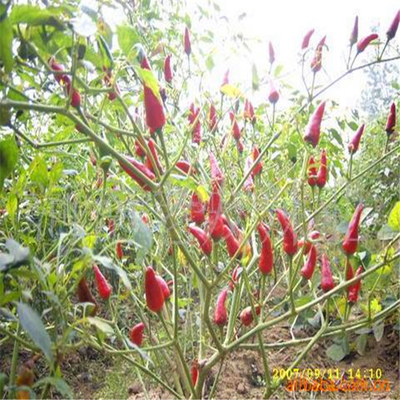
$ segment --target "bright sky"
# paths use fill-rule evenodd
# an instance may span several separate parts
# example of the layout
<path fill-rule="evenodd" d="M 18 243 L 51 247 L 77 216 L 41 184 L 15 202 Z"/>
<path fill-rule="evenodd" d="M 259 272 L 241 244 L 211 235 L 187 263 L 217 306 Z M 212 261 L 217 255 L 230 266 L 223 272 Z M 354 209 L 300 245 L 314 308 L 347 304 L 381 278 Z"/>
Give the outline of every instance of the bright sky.
<path fill-rule="evenodd" d="M 211 74 L 201 81 L 204 89 L 217 93 L 226 69 L 230 68 L 230 82 L 248 91 L 251 87 L 251 70 L 253 62 L 257 67 L 260 79 L 265 81 L 268 75 L 268 41 L 272 42 L 275 48 L 276 60 L 275 65 L 283 65 L 282 82 L 291 84 L 294 88 L 304 90 L 301 82 L 300 67 L 298 66 L 300 46 L 305 33 L 312 29 L 316 29 L 310 43 L 310 48 L 314 48 L 320 39 L 326 34 L 326 47 L 323 52 L 323 69 L 317 75 L 316 84 L 322 86 L 327 84 L 345 71 L 348 54 L 349 37 L 353 27 L 355 16 L 359 16 L 359 39 L 370 34 L 374 26 L 382 39 L 386 40 L 386 32 L 400 6 L 399 0 L 330 0 L 215 0 L 221 8 L 221 15 L 225 15 L 228 19 L 222 19 L 206 24 L 196 11 L 198 5 L 205 7 L 206 0 L 187 0 L 188 12 L 191 16 L 193 32 L 201 33 L 208 29 L 214 33 L 214 40 L 206 51 L 211 51 L 215 66 Z M 337 101 L 341 107 L 352 108 L 356 106 L 366 82 L 366 75 L 360 71 L 346 78 L 325 94 L 327 99 Z M 242 34 L 251 49 L 251 53 L 244 54 L 242 50 L 235 55 L 235 45 L 229 46 L 221 40 L 225 37 L 232 37 L 238 33 Z M 124 13 L 110 9 L 109 20 L 114 26 L 124 22 Z M 245 93 L 257 103 L 267 97 L 268 89 L 267 84 L 257 93 Z M 371 59 L 377 49 L 370 47 L 357 60 L 356 65 L 361 65 L 363 60 Z M 312 76 L 308 61 L 305 66 L 306 76 L 309 86 Z M 198 93 L 198 82 L 192 81 L 190 92 Z M 397 47 L 400 43 L 400 30 L 393 42 Z M 95 0 L 83 0 L 83 3 L 95 5 Z M 200 64 L 204 64 L 202 57 L 197 53 Z M 283 107 L 284 95 L 278 106 Z"/>
<path fill-rule="evenodd" d="M 377 33 L 385 40 L 387 30 L 400 6 L 398 0 L 382 0 L 378 2 L 369 0 L 336 0 L 332 1 L 314 0 L 278 0 L 274 1 L 252 0 L 241 1 L 235 0 L 219 0 L 222 9 L 222 13 L 228 16 L 230 28 L 234 31 L 239 30 L 247 37 L 257 37 L 263 40 L 262 44 L 254 47 L 254 60 L 257 64 L 261 64 L 258 59 L 263 58 L 263 64 L 267 59 L 267 44 L 270 40 L 274 45 L 276 56 L 276 63 L 284 65 L 284 73 L 289 73 L 289 79 L 294 78 L 291 73 L 295 70 L 298 53 L 304 34 L 311 29 L 316 29 L 310 45 L 314 47 L 321 37 L 327 35 L 326 43 L 329 50 L 324 49 L 323 60 L 325 71 L 319 72 L 318 80 L 327 83 L 344 71 L 348 54 L 349 37 L 354 23 L 355 16 L 359 15 L 359 39 L 371 33 L 372 27 L 377 27 Z M 349 106 L 355 106 L 365 82 L 365 75 L 360 71 L 347 78 L 333 90 L 327 93 L 328 97 L 332 96 Z M 236 68 L 232 68 L 232 77 L 243 76 L 243 66 L 240 62 Z M 374 54 L 374 49 L 365 50 L 366 56 Z M 238 22 L 238 16 L 244 13 L 248 15 Z M 395 39 L 399 44 L 400 38 L 400 31 Z M 300 72 L 297 68 L 296 75 Z"/>

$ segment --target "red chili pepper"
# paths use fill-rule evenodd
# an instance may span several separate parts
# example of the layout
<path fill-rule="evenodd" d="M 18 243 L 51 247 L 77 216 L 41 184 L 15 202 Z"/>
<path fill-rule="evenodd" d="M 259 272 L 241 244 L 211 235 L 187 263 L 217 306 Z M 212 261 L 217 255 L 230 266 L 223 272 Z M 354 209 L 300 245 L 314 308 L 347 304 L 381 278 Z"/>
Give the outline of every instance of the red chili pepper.
<path fill-rule="evenodd" d="M 157 131 L 162 129 L 166 122 L 165 117 L 163 105 L 161 99 L 157 98 L 156 96 L 150 88 L 144 85 L 144 102 L 146 118 L 146 123 L 149 129 L 151 134 L 155 133 Z"/>
<path fill-rule="evenodd" d="M 184 50 L 188 57 L 190 56 L 191 52 L 191 44 L 189 31 L 188 27 L 185 27 L 184 40 Z"/>
<path fill-rule="evenodd" d="M 386 128 L 386 133 L 389 135 L 393 133 L 396 125 L 396 107 L 394 101 L 391 105 L 390 110 L 387 121 Z"/>
<path fill-rule="evenodd" d="M 325 149 L 323 149 L 321 153 L 320 166 L 317 176 L 317 187 L 322 188 L 326 185 L 327 181 L 327 154 Z"/>
<path fill-rule="evenodd" d="M 155 176 L 153 172 L 146 166 L 140 162 L 130 157 L 126 157 L 126 159 L 139 170 L 146 176 L 151 180 L 155 180 Z M 146 191 L 151 191 L 150 187 L 139 177 L 137 176 L 128 169 L 125 165 L 125 164 L 120 161 L 119 162 L 119 163 L 123 170 L 130 176 Z"/>
<path fill-rule="evenodd" d="M 333 289 L 335 285 L 334 284 L 332 273 L 329 260 L 325 254 L 322 255 L 321 277 L 321 287 L 324 292 L 327 292 Z"/>
<path fill-rule="evenodd" d="M 317 170 L 315 161 L 313 156 L 311 155 L 308 162 L 308 167 L 307 171 L 308 175 L 308 184 L 312 187 L 316 185 L 317 183 Z"/>
<path fill-rule="evenodd" d="M 316 73 L 320 71 L 322 67 L 322 51 L 325 44 L 326 36 L 324 36 L 320 41 L 317 46 L 315 51 L 314 58 L 312 59 L 310 67 L 311 67 L 312 72 Z"/>
<path fill-rule="evenodd" d="M 94 307 L 91 313 L 91 316 L 94 316 L 97 312 L 99 306 L 90 289 L 85 278 L 83 278 L 79 281 L 77 289 L 77 294 L 79 302 L 86 303 L 90 303 L 94 304 Z"/>
<path fill-rule="evenodd" d="M 103 70 L 105 73 L 104 80 L 108 88 L 113 86 L 112 81 L 112 70 L 104 66 L 103 69 Z M 108 97 L 111 102 L 117 98 L 117 93 L 119 93 L 119 89 L 117 85 L 115 83 L 115 88 L 113 91 L 109 92 L 108 93 Z"/>
<path fill-rule="evenodd" d="M 153 139 L 149 139 L 148 144 L 148 146 L 153 157 L 155 164 L 154 166 L 153 164 L 150 157 L 148 155 L 146 158 L 146 164 L 147 168 L 153 172 L 155 174 L 156 167 L 161 175 L 163 172 L 163 170 L 160 162 L 159 159 L 156 147 L 156 144 Z"/>
<path fill-rule="evenodd" d="M 300 272 L 303 277 L 308 280 L 310 280 L 314 272 L 317 261 L 317 251 L 315 246 L 311 245 L 307 260 Z"/>
<path fill-rule="evenodd" d="M 74 88 L 72 88 L 72 85 L 69 79 L 70 78 L 66 76 L 64 77 L 65 81 L 65 87 L 66 95 L 69 96 L 72 89 L 71 98 L 71 103 L 70 103 L 72 107 L 77 108 L 80 106 L 80 100 L 81 102 L 80 94 L 78 90 Z M 67 77 L 68 79 L 68 80 L 66 79 Z"/>
<path fill-rule="evenodd" d="M 253 177 L 257 175 L 261 174 L 263 166 L 261 159 L 260 161 L 258 161 L 252 172 Z M 255 162 L 258 157 L 259 157 L 260 153 L 259 147 L 255 146 L 253 148 L 253 162 Z"/>
<path fill-rule="evenodd" d="M 149 266 L 146 268 L 145 279 L 145 286 L 146 302 L 147 306 L 151 311 L 155 312 L 159 312 L 162 308 L 164 304 L 164 299 L 165 301 L 164 294 L 162 288 L 159 283 L 157 276 L 153 268 Z"/>
<path fill-rule="evenodd" d="M 350 36 L 350 46 L 352 46 L 357 43 L 358 39 L 358 16 L 356 16 L 352 32 Z"/>
<path fill-rule="evenodd" d="M 192 126 L 192 142 L 198 144 L 200 144 L 201 140 L 201 126 L 199 116 L 200 110 L 201 109 L 197 107 L 192 103 L 189 110 L 188 119 L 189 121 Z"/>
<path fill-rule="evenodd" d="M 276 104 L 278 101 L 280 96 L 278 91 L 272 79 L 270 81 L 270 89 L 268 97 L 269 102 L 272 104 Z"/>
<path fill-rule="evenodd" d="M 78 124 L 75 125 L 76 130 L 81 133 L 84 133 L 84 129 L 83 125 L 78 123 Z"/>
<path fill-rule="evenodd" d="M 379 37 L 378 34 L 373 33 L 365 37 L 359 41 L 358 40 L 357 47 L 357 53 L 359 53 L 363 52 L 368 45 L 374 40 L 375 40 Z"/>
<path fill-rule="evenodd" d="M 389 41 L 394 38 L 397 32 L 400 20 L 400 11 L 398 11 L 395 16 L 387 32 L 386 31 L 387 39 Z"/>
<path fill-rule="evenodd" d="M 230 71 L 229 69 L 225 72 L 224 76 L 221 86 L 221 88 L 225 85 L 229 84 L 229 77 Z"/>
<path fill-rule="evenodd" d="M 297 238 L 290 221 L 282 209 L 276 209 L 276 215 L 283 231 L 283 249 L 289 256 L 293 256 L 297 251 Z"/>
<path fill-rule="evenodd" d="M 358 297 L 361 286 L 361 280 L 359 280 L 354 283 L 354 284 L 349 286 L 348 289 L 348 301 L 352 303 L 356 303 L 358 301 Z M 359 276 L 363 271 L 363 267 L 361 266 L 357 269 L 356 274 L 356 276 Z"/>
<path fill-rule="evenodd" d="M 275 53 L 274 48 L 271 41 L 269 43 L 269 48 L 268 46 L 269 52 L 269 60 L 270 64 L 273 64 L 275 60 Z"/>
<path fill-rule="evenodd" d="M 107 219 L 108 234 L 111 236 L 114 234 L 115 230 L 115 224 L 113 219 Z"/>
<path fill-rule="evenodd" d="M 193 166 L 186 160 L 179 160 L 175 165 L 175 167 L 181 171 L 186 174 L 192 173 L 193 174 L 197 173 L 197 172 Z"/>
<path fill-rule="evenodd" d="M 117 242 L 116 245 L 116 252 L 118 259 L 122 259 L 124 254 L 123 251 L 122 244 L 121 242 Z"/>
<path fill-rule="evenodd" d="M 312 29 L 307 32 L 302 41 L 301 50 L 308 48 L 310 39 L 314 32 L 314 29 Z"/>
<path fill-rule="evenodd" d="M 239 153 L 240 154 L 242 154 L 244 150 L 244 144 L 242 140 L 243 139 L 240 139 L 236 141 L 236 146 Z"/>
<path fill-rule="evenodd" d="M 198 224 L 202 224 L 205 220 L 205 216 L 206 206 L 200 199 L 196 193 L 197 192 L 193 192 L 191 199 L 191 206 L 190 210 L 191 220 L 196 223 Z"/>
<path fill-rule="evenodd" d="M 223 231 L 224 225 L 223 219 L 220 217 L 214 217 L 210 215 L 209 222 L 209 231 L 211 236 L 213 240 L 217 241 L 221 239 L 223 237 L 224 233 Z"/>
<path fill-rule="evenodd" d="M 156 278 L 162 290 L 163 296 L 164 296 L 164 300 L 167 300 L 170 296 L 170 290 L 168 285 L 164 279 L 161 276 L 157 275 Z"/>
<path fill-rule="evenodd" d="M 231 230 L 228 225 L 223 225 L 223 236 L 225 240 L 227 248 L 228 253 L 231 258 L 236 254 L 240 246 L 238 241 L 234 236 Z M 241 257 L 241 253 L 243 252 L 239 252 L 236 257 Z"/>
<path fill-rule="evenodd" d="M 242 272 L 243 268 L 238 265 L 239 266 L 236 266 L 232 273 L 231 279 L 229 282 L 229 289 L 233 291 L 237 283 Z"/>
<path fill-rule="evenodd" d="M 360 144 L 361 138 L 364 132 L 365 126 L 365 124 L 362 124 L 358 129 L 352 139 L 348 146 L 348 149 L 349 153 L 353 154 L 357 152 Z"/>
<path fill-rule="evenodd" d="M 259 223 L 257 227 L 260 237 L 262 246 L 261 249 L 259 263 L 258 262 L 259 269 L 262 274 L 267 275 L 271 273 L 273 269 L 273 265 L 274 261 L 273 256 L 273 249 L 270 237 L 268 232 L 268 228 L 262 223 Z"/>
<path fill-rule="evenodd" d="M 354 276 L 354 272 L 350 262 L 347 259 L 346 266 L 346 281 L 351 280 Z M 349 287 L 346 289 L 349 290 Z"/>
<path fill-rule="evenodd" d="M 245 326 L 247 326 L 251 325 L 254 319 L 253 314 L 252 307 L 250 306 L 242 310 L 242 311 L 240 314 L 240 319 L 241 323 Z M 260 313 L 261 309 L 259 305 L 255 305 L 255 309 L 256 315 L 260 315 Z"/>
<path fill-rule="evenodd" d="M 222 187 L 224 182 L 224 176 L 218 165 L 218 164 L 217 160 L 215 156 L 211 151 L 209 157 L 210 161 L 211 179 L 212 183 L 216 183 L 218 186 Z"/>
<path fill-rule="evenodd" d="M 212 105 L 211 103 L 209 111 L 208 122 L 209 129 L 212 133 L 215 129 L 216 131 L 217 123 L 217 111 L 213 103 Z"/>
<path fill-rule="evenodd" d="M 132 343 L 133 343 L 139 347 L 142 345 L 143 339 L 143 335 L 145 327 L 143 323 L 141 322 L 132 327 L 131 331 L 130 329 L 129 337 Z"/>
<path fill-rule="evenodd" d="M 315 148 L 318 144 L 320 137 L 321 123 L 324 113 L 325 105 L 325 101 L 322 101 L 312 115 L 310 119 L 309 123 L 306 128 L 306 132 L 304 136 L 304 140 L 309 143 Z"/>
<path fill-rule="evenodd" d="M 241 132 L 239 127 L 235 116 L 234 113 L 230 112 L 230 117 L 232 124 L 232 135 L 236 141 L 240 140 L 241 136 Z"/>
<path fill-rule="evenodd" d="M 211 254 L 212 250 L 212 241 L 204 230 L 198 227 L 193 225 L 189 225 L 188 228 L 189 232 L 196 238 L 203 253 L 207 255 L 208 256 Z"/>
<path fill-rule="evenodd" d="M 191 368 L 191 378 L 193 386 L 197 386 L 196 385 L 198 379 L 199 371 L 199 364 L 197 360 L 194 360 L 192 365 Z"/>
<path fill-rule="evenodd" d="M 102 299 L 107 300 L 110 296 L 112 292 L 112 288 L 109 284 L 104 276 L 101 272 L 99 268 L 95 263 L 93 266 L 93 270 L 94 270 L 97 287 L 99 294 Z"/>
<path fill-rule="evenodd" d="M 347 255 L 351 255 L 355 253 L 357 249 L 359 237 L 358 238 L 358 233 L 361 216 L 363 209 L 363 205 L 361 202 L 357 207 L 349 224 L 347 232 L 342 245 L 343 249 Z"/>
<path fill-rule="evenodd" d="M 214 183 L 212 193 L 210 197 L 208 208 L 209 214 L 209 229 L 211 236 L 214 240 L 219 240 L 223 235 L 223 230 L 224 222 L 221 217 L 222 211 L 222 207 L 220 191 L 219 187 Z"/>
<path fill-rule="evenodd" d="M 142 145 L 139 141 L 140 140 L 136 140 L 135 143 L 135 153 L 138 157 L 142 158 L 145 157 L 146 153 Z"/>
<path fill-rule="evenodd" d="M 307 240 L 301 239 L 298 242 L 298 247 L 303 247 L 304 245 L 303 255 L 307 255 L 309 252 L 313 243 L 308 239 L 310 239 L 313 241 L 317 240 L 320 236 L 320 232 L 318 231 L 312 231 L 308 236 Z"/>
<path fill-rule="evenodd" d="M 226 324 L 227 322 L 227 312 L 225 303 L 227 298 L 228 290 L 229 289 L 225 288 L 219 293 L 217 300 L 215 309 L 214 314 L 213 322 L 217 325 L 222 326 Z"/>
<path fill-rule="evenodd" d="M 244 110 L 244 119 L 247 120 L 253 124 L 256 122 L 256 119 L 253 106 L 251 102 L 247 99 L 245 99 Z"/>
<path fill-rule="evenodd" d="M 59 73 L 64 71 L 64 69 L 63 65 L 58 63 L 54 57 L 50 57 L 52 58 L 49 58 L 48 63 L 51 70 L 56 71 L 54 74 L 55 80 L 59 83 L 64 79 L 66 75 L 62 73 Z"/>
<path fill-rule="evenodd" d="M 164 77 L 166 81 L 166 82 L 171 83 L 173 78 L 172 70 L 171 65 L 171 55 L 169 55 L 165 58 L 164 65 Z"/>
<path fill-rule="evenodd" d="M 141 64 L 141 68 L 149 70 L 151 70 L 151 68 L 148 60 L 145 54 L 141 54 L 143 55 L 138 55 L 142 57 L 140 62 Z"/>

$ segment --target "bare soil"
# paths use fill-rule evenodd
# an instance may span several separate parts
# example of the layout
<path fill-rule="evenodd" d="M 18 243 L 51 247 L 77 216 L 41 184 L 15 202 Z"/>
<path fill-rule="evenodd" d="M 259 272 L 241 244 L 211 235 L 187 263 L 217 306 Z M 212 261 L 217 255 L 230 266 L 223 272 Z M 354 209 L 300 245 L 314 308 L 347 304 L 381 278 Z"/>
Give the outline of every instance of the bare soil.
<path fill-rule="evenodd" d="M 355 350 L 341 362 L 334 362 L 324 354 L 333 340 L 326 340 L 317 344 L 299 366 L 300 372 L 309 369 L 338 369 L 345 379 L 349 379 L 347 372 L 350 368 L 354 370 L 382 369 L 383 374 L 382 378 L 390 383 L 390 391 L 378 392 L 334 392 L 315 393 L 296 391 L 292 392 L 287 390 L 283 384 L 271 398 L 278 399 L 298 399 L 314 397 L 320 399 L 400 399 L 399 383 L 400 379 L 399 366 L 399 332 L 387 325 L 381 341 L 377 343 L 373 335 L 369 335 L 365 356 L 360 356 Z M 127 398 L 134 400 L 145 398 L 142 387 L 130 365 L 119 363 L 107 356 L 90 348 L 84 347 L 64 357 L 60 364 L 65 379 L 71 387 L 75 398 L 83 399 L 106 398 Z M 223 365 L 218 386 L 213 398 L 218 399 L 262 399 L 265 388 L 264 370 L 260 351 L 243 349 L 228 356 Z M 287 369 L 303 346 L 268 351 L 268 360 L 271 370 L 278 368 Z M 291 339 L 289 328 L 281 325 L 265 333 L 265 341 L 269 343 Z M 0 372 L 9 373 L 12 354 L 12 346 L 3 346 L 0 350 Z M 148 392 L 148 396 L 151 400 L 172 398 L 164 390 L 153 386 Z M 44 361 L 38 359 L 35 370 L 36 380 L 48 374 Z M 207 382 L 206 398 L 208 396 L 219 367 L 217 364 Z M 312 332 L 296 332 L 296 338 L 312 336 Z M 30 353 L 21 352 L 20 357 L 21 363 L 29 359 Z M 61 397 L 53 390 L 50 397 L 55 398 Z"/>

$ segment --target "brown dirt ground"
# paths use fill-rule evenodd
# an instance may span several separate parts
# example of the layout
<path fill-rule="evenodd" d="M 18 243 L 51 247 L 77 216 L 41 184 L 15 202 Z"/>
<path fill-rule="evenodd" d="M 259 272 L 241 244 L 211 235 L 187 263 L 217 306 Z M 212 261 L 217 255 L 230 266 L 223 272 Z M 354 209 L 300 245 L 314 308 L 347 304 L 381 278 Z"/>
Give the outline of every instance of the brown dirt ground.
<path fill-rule="evenodd" d="M 341 391 L 334 393 L 290 392 L 283 386 L 271 397 L 275 399 L 307 399 L 311 398 L 326 399 L 400 399 L 399 378 L 399 332 L 394 330 L 386 326 L 384 336 L 378 344 L 372 335 L 369 336 L 365 355 L 361 356 L 354 351 L 341 362 L 335 362 L 327 358 L 325 351 L 333 340 L 326 340 L 316 345 L 299 366 L 300 371 L 308 369 L 338 369 L 342 375 L 351 368 L 356 371 L 359 367 L 361 370 L 382 368 L 383 372 L 382 378 L 390 383 L 390 392 L 349 392 Z M 263 383 L 263 365 L 260 351 L 246 350 L 239 350 L 227 358 L 222 370 L 220 380 L 214 398 L 219 399 L 262 399 L 264 390 Z M 272 351 L 268 353 L 270 368 L 287 368 L 303 347 L 287 348 Z M 284 327 L 277 327 L 266 333 L 268 343 L 291 339 L 289 329 Z M 159 388 L 155 388 L 149 392 L 150 399 L 154 400 L 171 398 L 169 394 Z M 131 396 L 129 400 L 138 400 L 143 398 L 144 394 L 139 391 Z M 218 371 L 218 365 L 213 371 L 211 379 L 207 382 L 208 393 L 212 385 L 213 377 Z M 301 338 L 302 334 L 297 334 L 296 338 Z"/>
<path fill-rule="evenodd" d="M 384 371 L 382 379 L 390 381 L 391 392 L 347 392 L 325 393 L 290 392 L 282 386 L 273 396 L 274 399 L 304 399 L 308 398 L 329 399 L 400 399 L 399 378 L 399 332 L 394 330 L 390 326 L 386 326 L 384 336 L 378 344 L 372 335 L 369 335 L 366 354 L 361 356 L 354 352 L 338 363 L 328 359 L 325 353 L 326 348 L 331 344 L 333 340 L 326 340 L 316 345 L 299 367 L 300 370 L 337 368 L 343 373 L 350 368 L 357 369 L 373 369 L 380 368 Z M 215 399 L 261 399 L 264 391 L 263 368 L 261 355 L 260 351 L 246 350 L 239 350 L 227 358 L 222 370 L 218 388 L 214 396 Z M 64 358 L 62 362 L 62 369 L 64 377 L 73 390 L 75 398 L 95 398 L 97 393 L 106 385 L 105 375 L 114 368 L 112 359 L 92 349 L 84 347 Z M 270 368 L 287 368 L 303 347 L 287 348 L 267 352 Z M 266 342 L 274 342 L 291 339 L 288 327 L 283 326 L 272 329 L 264 334 Z M 4 346 L 0 351 L 0 372 L 9 372 L 12 352 L 12 346 Z M 126 399 L 135 400 L 145 398 L 139 383 L 134 381 L 130 383 L 131 393 L 126 393 Z M 171 398 L 169 394 L 154 386 L 149 392 L 149 398 L 153 400 Z M 38 360 L 36 367 L 36 379 L 48 374 L 43 360 Z M 215 366 L 208 381 L 206 399 L 219 366 Z M 22 362 L 28 360 L 29 354 L 21 351 L 20 358 Z M 295 334 L 297 338 L 308 336 L 313 332 Z M 52 398 L 58 398 L 57 393 L 52 393 Z"/>

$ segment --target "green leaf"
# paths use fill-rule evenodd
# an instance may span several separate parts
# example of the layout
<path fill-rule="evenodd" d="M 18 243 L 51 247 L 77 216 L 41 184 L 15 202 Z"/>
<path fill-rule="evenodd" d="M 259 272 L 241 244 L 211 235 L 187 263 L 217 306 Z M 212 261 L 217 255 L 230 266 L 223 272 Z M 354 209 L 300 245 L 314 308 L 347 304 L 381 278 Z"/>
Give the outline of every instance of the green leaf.
<path fill-rule="evenodd" d="M 388 225 L 383 225 L 379 231 L 378 230 L 377 238 L 380 240 L 384 241 L 393 239 L 396 235 L 396 231 L 395 233 Z"/>
<path fill-rule="evenodd" d="M 260 85 L 259 78 L 256 65 L 254 64 L 253 63 L 252 70 L 252 87 L 253 91 L 255 91 L 259 89 L 259 83 Z"/>
<path fill-rule="evenodd" d="M 48 186 L 49 182 L 49 175 L 46 164 L 43 158 L 39 156 L 37 156 L 33 161 L 30 166 L 30 173 L 31 171 L 30 177 L 33 183 L 37 183 L 36 184 L 45 188 Z"/>
<path fill-rule="evenodd" d="M 99 263 L 106 268 L 115 271 L 120 278 L 123 283 L 128 290 L 132 290 L 131 282 L 130 281 L 125 271 L 121 268 L 114 264 L 110 258 L 102 256 L 97 255 L 93 255 L 93 260 Z"/>
<path fill-rule="evenodd" d="M 283 65 L 277 65 L 277 67 L 275 69 L 274 73 L 274 77 L 279 77 L 283 70 L 284 69 Z"/>
<path fill-rule="evenodd" d="M 356 131 L 358 129 L 358 125 L 353 121 L 349 121 L 351 122 L 348 122 L 348 126 L 354 131 Z"/>
<path fill-rule="evenodd" d="M 133 221 L 132 239 L 138 247 L 137 254 L 137 261 L 142 260 L 145 255 L 147 254 L 153 243 L 153 239 L 152 234 L 148 227 L 142 220 L 138 214 L 134 212 L 132 217 Z"/>
<path fill-rule="evenodd" d="M 15 193 L 10 193 L 7 199 L 6 205 L 6 209 L 11 219 L 14 219 L 15 216 L 18 208 L 18 199 Z"/>
<path fill-rule="evenodd" d="M 15 142 L 15 139 L 11 136 L 9 136 L 0 142 L 0 192 L 2 191 L 3 187 L 4 180 L 10 175 L 17 163 L 18 159 L 18 148 Z"/>
<path fill-rule="evenodd" d="M 12 51 L 13 33 L 12 26 L 9 18 L 7 17 L 0 22 L 0 60 L 2 60 L 6 72 L 9 73 L 12 71 L 13 65 L 13 55 Z"/>
<path fill-rule="evenodd" d="M 8 321 L 16 322 L 19 320 L 6 308 L 0 308 L 0 319 L 4 319 Z"/>
<path fill-rule="evenodd" d="M 343 345 L 336 344 L 332 344 L 326 351 L 326 355 L 333 360 L 339 362 L 337 361 L 341 361 L 346 355 L 346 354 L 342 346 Z"/>
<path fill-rule="evenodd" d="M 23 328 L 36 345 L 41 349 L 50 363 L 53 363 L 52 344 L 50 337 L 40 317 L 35 310 L 28 305 L 23 303 L 18 303 L 17 308 L 20 322 Z"/>
<path fill-rule="evenodd" d="M 195 180 L 191 177 L 184 177 L 180 175 L 171 174 L 171 181 L 173 185 L 181 187 L 186 188 L 192 191 L 196 191 L 198 187 L 198 186 Z"/>
<path fill-rule="evenodd" d="M 55 377 L 46 377 L 41 379 L 34 384 L 33 388 L 36 388 L 44 386 L 49 384 L 50 385 L 54 387 L 62 396 L 64 398 L 72 399 L 73 398 L 73 394 L 71 389 L 64 379 Z"/>
<path fill-rule="evenodd" d="M 92 325 L 99 329 L 99 330 L 108 335 L 112 335 L 114 332 L 114 331 L 111 325 L 110 325 L 106 322 L 96 317 L 87 317 L 88 322 Z"/>
<path fill-rule="evenodd" d="M 134 45 L 140 42 L 140 37 L 134 28 L 130 26 L 125 25 L 121 25 L 117 27 L 117 34 L 119 46 L 124 54 L 128 57 L 133 49 Z"/>
<path fill-rule="evenodd" d="M 382 339 L 384 332 L 384 323 L 382 322 L 378 322 L 373 325 L 373 330 L 374 336 L 377 342 L 378 342 Z"/>
<path fill-rule="evenodd" d="M 400 201 L 398 201 L 395 205 L 391 211 L 389 215 L 388 222 L 388 226 L 394 231 L 400 231 Z"/>
<path fill-rule="evenodd" d="M 53 165 L 49 175 L 50 182 L 53 184 L 57 184 L 61 177 L 62 177 L 64 168 L 62 162 L 58 162 L 54 164 Z"/>
<path fill-rule="evenodd" d="M 210 72 L 214 67 L 214 61 L 212 56 L 211 54 L 206 58 L 205 65 L 206 63 L 206 67 Z"/>
<path fill-rule="evenodd" d="M 103 36 L 99 35 L 98 36 L 98 45 L 100 52 L 102 56 L 102 65 L 103 69 L 105 67 L 110 70 L 112 69 L 114 65 L 114 61 L 109 47 L 106 41 Z"/>
<path fill-rule="evenodd" d="M 12 239 L 7 239 L 5 245 L 10 254 L 14 257 L 14 262 L 19 264 L 25 262 L 29 259 L 29 255 L 30 253 L 29 249 L 30 248 L 24 247 L 14 240 Z"/>
<path fill-rule="evenodd" d="M 332 128 L 331 130 L 330 128 L 330 131 L 333 137 L 337 142 L 339 144 L 343 147 L 343 141 L 341 136 L 336 129 Z"/>
<path fill-rule="evenodd" d="M 140 68 L 139 67 L 137 71 L 139 76 L 143 82 L 144 85 L 150 89 L 159 101 L 161 103 L 162 103 L 161 94 L 160 96 L 159 86 L 158 82 L 153 73 L 151 70 Z"/>
<path fill-rule="evenodd" d="M 6 272 L 12 268 L 16 268 L 20 266 L 28 264 L 30 256 L 30 253 L 28 248 L 22 246 L 17 242 L 12 239 L 7 239 L 5 245 L 9 253 L 10 254 L 0 253 L 0 272 Z"/>
<path fill-rule="evenodd" d="M 365 350 L 367 342 L 368 335 L 366 334 L 362 334 L 357 338 L 356 343 L 357 352 L 362 356 L 365 354 Z"/>
<path fill-rule="evenodd" d="M 97 20 L 97 29 L 100 35 L 103 37 L 109 48 L 112 48 L 113 44 L 112 42 L 113 38 L 113 33 L 109 24 L 102 18 L 101 18 Z M 96 16 L 93 18 L 97 18 L 97 14 Z"/>
<path fill-rule="evenodd" d="M 32 26 L 50 25 L 55 27 L 60 30 L 65 30 L 65 25 L 61 21 L 59 17 L 63 11 L 61 8 L 49 7 L 43 9 L 38 6 L 32 5 L 24 5 L 20 4 L 13 7 L 10 15 L 10 19 L 13 24 L 26 24 Z"/>

